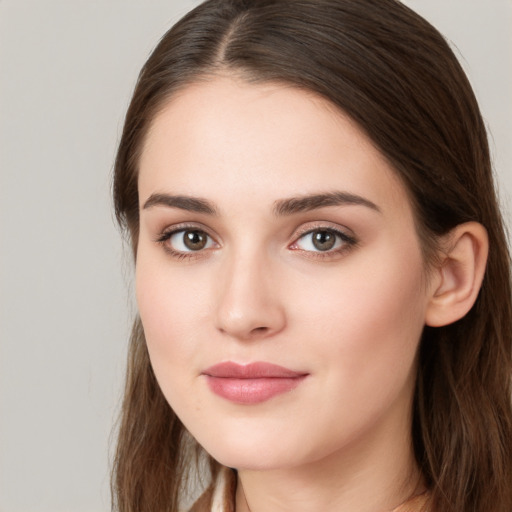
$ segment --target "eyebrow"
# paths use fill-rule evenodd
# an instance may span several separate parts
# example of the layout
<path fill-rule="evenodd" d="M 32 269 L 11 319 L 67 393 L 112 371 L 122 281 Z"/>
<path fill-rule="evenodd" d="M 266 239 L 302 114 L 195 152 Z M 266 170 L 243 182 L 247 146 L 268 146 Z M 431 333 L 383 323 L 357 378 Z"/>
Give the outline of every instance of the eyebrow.
<path fill-rule="evenodd" d="M 274 214 L 278 216 L 286 216 L 301 212 L 309 211 L 325 207 L 335 206 L 358 205 L 367 207 L 380 213 L 380 209 L 376 204 L 361 196 L 345 192 L 336 191 L 325 193 L 309 195 L 280 200 L 274 202 Z"/>
<path fill-rule="evenodd" d="M 205 199 L 181 195 L 173 195 L 161 193 L 156 193 L 151 195 L 143 205 L 143 209 L 147 209 L 156 206 L 164 206 L 172 208 L 176 208 L 189 211 L 211 215 L 217 215 L 217 211 L 213 203 Z"/>
<path fill-rule="evenodd" d="M 381 212 L 378 206 L 369 200 L 361 196 L 346 192 L 335 191 L 331 192 L 307 195 L 278 200 L 274 202 L 273 213 L 277 216 L 286 216 L 331 206 L 358 205 L 367 207 L 377 212 Z M 148 209 L 155 206 L 162 206 L 211 215 L 218 215 L 218 211 L 216 207 L 212 202 L 202 198 L 180 195 L 174 195 L 162 193 L 153 193 L 146 201 L 143 206 L 143 209 Z"/>

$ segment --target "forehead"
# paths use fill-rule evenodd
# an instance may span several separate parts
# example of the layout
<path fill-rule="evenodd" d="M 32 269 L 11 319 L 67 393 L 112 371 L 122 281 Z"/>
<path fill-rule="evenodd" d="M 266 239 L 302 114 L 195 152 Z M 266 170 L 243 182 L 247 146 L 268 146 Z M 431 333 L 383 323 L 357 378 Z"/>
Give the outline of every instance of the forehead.
<path fill-rule="evenodd" d="M 238 198 L 248 208 L 250 198 L 268 204 L 278 198 L 336 189 L 364 195 L 373 202 L 408 205 L 404 188 L 391 166 L 356 124 L 328 101 L 314 94 L 281 84 L 253 84 L 225 77 L 219 77 L 188 86 L 170 99 L 157 114 L 148 132 L 140 159 L 139 188 L 141 202 L 151 194 L 157 192 L 169 192 L 206 197 L 213 199 Z"/>

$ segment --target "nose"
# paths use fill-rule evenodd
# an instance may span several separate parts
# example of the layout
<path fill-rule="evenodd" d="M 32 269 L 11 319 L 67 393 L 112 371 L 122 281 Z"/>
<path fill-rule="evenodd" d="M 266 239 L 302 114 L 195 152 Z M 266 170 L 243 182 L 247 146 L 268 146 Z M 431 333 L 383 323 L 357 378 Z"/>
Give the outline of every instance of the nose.
<path fill-rule="evenodd" d="M 234 257 L 229 261 L 225 261 L 219 279 L 219 286 L 217 290 L 216 319 L 217 329 L 224 334 L 240 340 L 260 339 L 272 336 L 283 330 L 286 324 L 286 316 L 284 306 L 277 291 L 278 282 L 270 264 L 255 255 L 251 257 Z"/>

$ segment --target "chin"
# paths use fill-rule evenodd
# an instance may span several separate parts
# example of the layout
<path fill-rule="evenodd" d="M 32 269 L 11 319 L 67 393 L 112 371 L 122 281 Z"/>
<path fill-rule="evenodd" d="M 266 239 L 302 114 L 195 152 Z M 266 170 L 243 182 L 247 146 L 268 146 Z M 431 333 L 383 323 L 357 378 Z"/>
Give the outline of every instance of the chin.
<path fill-rule="evenodd" d="M 281 435 L 276 439 L 268 435 L 257 435 L 253 431 L 241 430 L 241 434 L 236 432 L 232 435 L 227 432 L 192 432 L 193 436 L 206 452 L 218 462 L 223 465 L 231 468 L 253 470 L 265 470 L 282 468 L 292 466 L 297 462 L 297 449 L 292 449 L 293 443 L 283 444 L 283 440 Z"/>
<path fill-rule="evenodd" d="M 246 430 L 240 435 L 226 435 L 217 437 L 213 436 L 206 439 L 196 438 L 201 445 L 216 461 L 225 466 L 241 470 L 251 470 L 255 471 L 285 469 L 294 467 L 312 462 L 323 455 L 322 447 L 309 446 L 303 440 L 298 440 L 292 436 L 276 432 L 269 436 L 268 430 L 264 434 Z"/>
<path fill-rule="evenodd" d="M 244 453 L 229 451 L 216 450 L 208 452 L 216 461 L 225 466 L 239 470 L 259 471 L 283 469 L 295 466 L 294 462 L 291 458 L 273 453 L 266 453 L 259 449 L 254 449 L 250 452 L 246 451 Z"/>

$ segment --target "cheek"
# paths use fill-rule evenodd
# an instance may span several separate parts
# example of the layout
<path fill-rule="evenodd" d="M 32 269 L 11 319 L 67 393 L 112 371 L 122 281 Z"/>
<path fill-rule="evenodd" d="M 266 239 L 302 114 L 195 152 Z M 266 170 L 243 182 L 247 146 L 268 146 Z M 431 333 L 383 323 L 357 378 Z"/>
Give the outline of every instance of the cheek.
<path fill-rule="evenodd" d="M 424 322 L 424 301 L 420 291 L 422 287 L 422 263 L 420 257 L 413 263 L 390 265 L 383 261 L 378 265 L 357 267 L 347 264 L 339 273 L 323 280 L 315 278 L 316 285 L 307 296 L 293 289 L 289 291 L 296 304 L 290 324 L 297 325 L 294 352 L 301 354 L 319 380 L 311 400 L 316 410 L 315 419 L 308 420 L 308 427 L 322 432 L 321 447 L 314 448 L 326 452 L 359 436 L 401 403 L 402 419 L 407 417 L 415 379 L 417 349 Z M 319 400 L 317 396 L 324 396 L 326 400 Z"/>
<path fill-rule="evenodd" d="M 137 263 L 136 278 L 136 294 L 139 311 L 145 335 L 150 361 L 159 386 L 163 394 L 176 413 L 193 425 L 202 424 L 197 420 L 190 420 L 191 415 L 194 419 L 203 408 L 203 395 L 196 393 L 198 376 L 202 368 L 200 358 L 205 349 L 198 344 L 198 334 L 202 321 L 203 309 L 201 305 L 206 302 L 204 286 L 197 285 L 194 280 L 186 278 L 183 272 L 173 272 L 167 265 L 140 258 Z"/>
<path fill-rule="evenodd" d="M 396 385 L 409 374 L 414 363 L 417 348 L 424 324 L 426 296 L 423 292 L 423 265 L 421 256 L 416 250 L 403 253 L 382 250 L 378 258 L 359 258 L 340 266 L 337 272 L 321 279 L 314 275 L 306 289 L 310 289 L 310 294 L 299 293 L 298 289 L 289 291 L 295 302 L 293 313 L 298 321 L 290 323 L 300 324 L 304 334 L 297 338 L 309 346 L 303 350 L 313 350 L 311 355 L 332 374 L 332 378 L 342 379 L 346 382 L 358 383 L 365 388 L 396 379 Z M 315 345 L 311 344 L 311 339 L 316 339 Z"/>
<path fill-rule="evenodd" d="M 136 272 L 136 294 L 138 307 L 143 326 L 152 364 L 158 377 L 160 368 L 170 367 L 178 371 L 187 371 L 194 370 L 196 365 L 195 360 L 198 350 L 196 345 L 197 331 L 202 322 L 202 317 L 206 314 L 203 305 L 208 305 L 207 294 L 204 284 L 188 276 L 186 271 L 172 272 L 170 266 L 139 255 Z M 165 372 L 165 379 L 169 378 Z"/>

